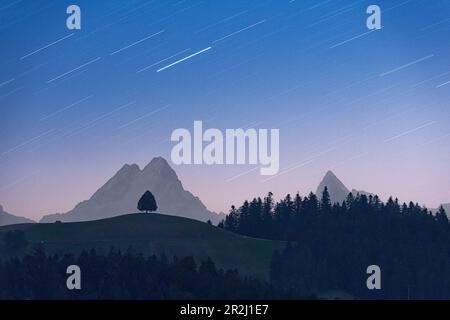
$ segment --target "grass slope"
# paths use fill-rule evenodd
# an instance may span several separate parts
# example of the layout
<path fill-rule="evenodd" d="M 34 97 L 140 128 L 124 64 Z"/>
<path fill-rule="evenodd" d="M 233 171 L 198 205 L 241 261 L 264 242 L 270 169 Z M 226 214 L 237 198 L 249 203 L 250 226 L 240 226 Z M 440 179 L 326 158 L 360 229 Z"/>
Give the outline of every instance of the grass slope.
<path fill-rule="evenodd" d="M 237 268 L 241 273 L 264 277 L 268 277 L 271 256 L 276 249 L 281 250 L 284 246 L 283 242 L 251 238 L 238 235 L 192 219 L 152 213 L 153 214 L 131 214 L 100 220 L 74 223 L 24 224 L 0 227 L 0 239 L 3 239 L 3 234 L 9 230 L 15 230 L 19 229 L 25 231 L 29 244 L 29 251 L 36 243 L 41 243 L 48 253 L 78 253 L 85 249 L 95 248 L 106 252 L 112 247 L 117 249 L 126 250 L 130 245 L 137 252 L 147 255 L 164 253 L 169 257 L 176 255 L 180 257 L 190 255 L 200 261 L 210 256 L 220 268 Z"/>

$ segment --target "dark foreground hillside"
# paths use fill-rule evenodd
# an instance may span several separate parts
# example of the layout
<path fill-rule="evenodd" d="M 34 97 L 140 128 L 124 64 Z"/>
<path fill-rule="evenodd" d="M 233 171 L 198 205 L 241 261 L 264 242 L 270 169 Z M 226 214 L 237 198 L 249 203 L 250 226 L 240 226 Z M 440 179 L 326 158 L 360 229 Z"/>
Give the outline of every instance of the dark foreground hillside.
<path fill-rule="evenodd" d="M 112 218 L 94 221 L 72 223 L 24 224 L 0 227 L 0 258 L 5 258 L 15 255 L 33 252 L 33 248 L 38 245 L 44 249 L 47 254 L 56 254 L 63 255 L 67 253 L 79 254 L 84 250 L 96 249 L 100 253 L 107 254 L 112 247 L 124 252 L 131 246 L 135 252 L 141 253 L 145 256 L 164 254 L 168 257 L 176 256 L 178 257 L 193 256 L 197 262 L 211 258 L 219 268 L 230 269 L 237 269 L 244 274 L 253 275 L 268 279 L 271 258 L 275 250 L 280 250 L 284 247 L 284 243 L 280 241 L 257 239 L 240 235 L 191 219 L 159 214 L 130 214 Z M 27 244 L 22 248 L 10 248 L 4 243 L 5 233 L 13 230 L 22 230 L 25 234 Z"/>

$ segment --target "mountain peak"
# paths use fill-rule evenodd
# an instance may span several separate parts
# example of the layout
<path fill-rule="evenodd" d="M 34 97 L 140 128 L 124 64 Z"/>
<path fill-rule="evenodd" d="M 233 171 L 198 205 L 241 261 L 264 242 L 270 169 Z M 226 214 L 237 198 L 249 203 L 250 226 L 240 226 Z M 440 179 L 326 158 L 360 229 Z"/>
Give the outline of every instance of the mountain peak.
<path fill-rule="evenodd" d="M 143 171 L 144 171 L 150 168 L 157 168 L 161 169 L 163 168 L 167 168 L 171 169 L 169 164 L 168 164 L 167 160 L 162 157 L 155 157 L 144 167 Z"/>
<path fill-rule="evenodd" d="M 328 170 L 322 180 L 322 182 L 335 183 L 342 184 L 340 185 L 344 186 L 343 184 L 331 170 Z"/>
<path fill-rule="evenodd" d="M 158 176 L 170 181 L 175 182 L 173 181 L 178 181 L 178 178 L 175 172 L 170 166 L 166 159 L 162 157 L 155 157 L 146 165 L 142 171 L 145 175 Z"/>
<path fill-rule="evenodd" d="M 137 164 L 126 164 L 111 178 L 102 186 L 96 191 L 90 199 L 83 201 L 76 205 L 74 209 L 61 215 L 51 215 L 43 217 L 41 222 L 54 222 L 55 220 L 66 221 L 78 221 L 99 219 L 136 211 L 136 205 L 138 200 L 146 190 L 150 190 L 156 199 L 159 211 L 164 213 L 188 217 L 204 221 L 210 219 L 216 224 L 222 217 L 208 210 L 199 199 L 184 189 L 181 182 L 178 178 L 176 173 L 165 159 L 161 157 L 154 157 L 141 171 Z"/>
<path fill-rule="evenodd" d="M 169 166 L 169 165 L 166 159 L 160 156 L 156 157 L 155 157 L 151 160 L 150 164 L 155 164 L 153 165 L 158 164 L 165 165 Z"/>
<path fill-rule="evenodd" d="M 330 170 L 328 170 L 325 175 L 323 179 L 330 178 L 328 179 L 333 178 L 339 180 L 334 173 Z"/>
<path fill-rule="evenodd" d="M 136 172 L 141 170 L 137 164 L 124 164 L 121 169 L 119 169 L 118 173 L 121 172 Z"/>
<path fill-rule="evenodd" d="M 325 187 L 327 187 L 330 197 L 332 203 L 337 202 L 341 202 L 345 200 L 347 196 L 350 192 L 347 188 L 337 177 L 332 171 L 328 170 L 317 188 L 316 194 L 320 199 L 322 194 Z"/>

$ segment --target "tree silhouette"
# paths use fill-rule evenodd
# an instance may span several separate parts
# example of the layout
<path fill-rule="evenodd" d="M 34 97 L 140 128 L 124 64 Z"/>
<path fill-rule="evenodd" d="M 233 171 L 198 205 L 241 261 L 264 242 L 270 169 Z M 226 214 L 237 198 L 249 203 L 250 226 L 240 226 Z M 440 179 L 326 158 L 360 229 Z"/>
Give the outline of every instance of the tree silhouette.
<path fill-rule="evenodd" d="M 329 194 L 327 186 L 325 186 L 322 193 L 322 196 L 320 205 L 322 212 L 327 213 L 329 213 L 331 210 L 331 205 L 330 194 Z"/>
<path fill-rule="evenodd" d="M 138 202 L 138 203 L 137 207 L 139 211 L 144 211 L 147 213 L 150 211 L 155 211 L 157 210 L 157 206 L 156 201 L 153 195 L 150 191 L 147 190 L 142 196 Z"/>
<path fill-rule="evenodd" d="M 436 214 L 436 220 L 445 225 L 448 225 L 449 221 L 449 220 L 445 211 L 442 205 L 439 208 L 437 213 Z"/>

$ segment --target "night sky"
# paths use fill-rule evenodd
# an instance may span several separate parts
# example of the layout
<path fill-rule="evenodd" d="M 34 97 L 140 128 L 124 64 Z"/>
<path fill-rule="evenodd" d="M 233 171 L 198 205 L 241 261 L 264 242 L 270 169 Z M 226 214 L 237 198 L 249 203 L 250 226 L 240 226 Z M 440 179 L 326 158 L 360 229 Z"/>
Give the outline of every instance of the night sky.
<path fill-rule="evenodd" d="M 433 207 L 450 200 L 450 1 L 401 0 L 377 1 L 310 0 L 242 1 L 141 1 L 84 1 L 0 0 L 0 202 L 8 212 L 37 219 L 45 214 L 68 211 L 77 203 L 88 198 L 125 163 L 136 163 L 143 167 L 155 156 L 164 156 L 170 162 L 171 132 L 178 128 L 192 129 L 194 120 L 203 120 L 204 128 L 280 128 L 280 173 L 275 176 L 262 176 L 249 165 L 219 166 L 173 166 L 185 187 L 200 198 L 210 210 L 227 212 L 230 206 L 271 191 L 278 197 L 299 191 L 303 194 L 315 189 L 327 170 L 332 170 L 348 187 L 377 193 L 385 200 L 389 195 Z M 382 30 L 369 31 L 366 26 L 366 9 L 371 3 L 381 6 Z M 81 30 L 68 30 L 66 9 L 71 3 L 81 7 Z M 191 56 L 178 64 L 170 64 Z"/>

